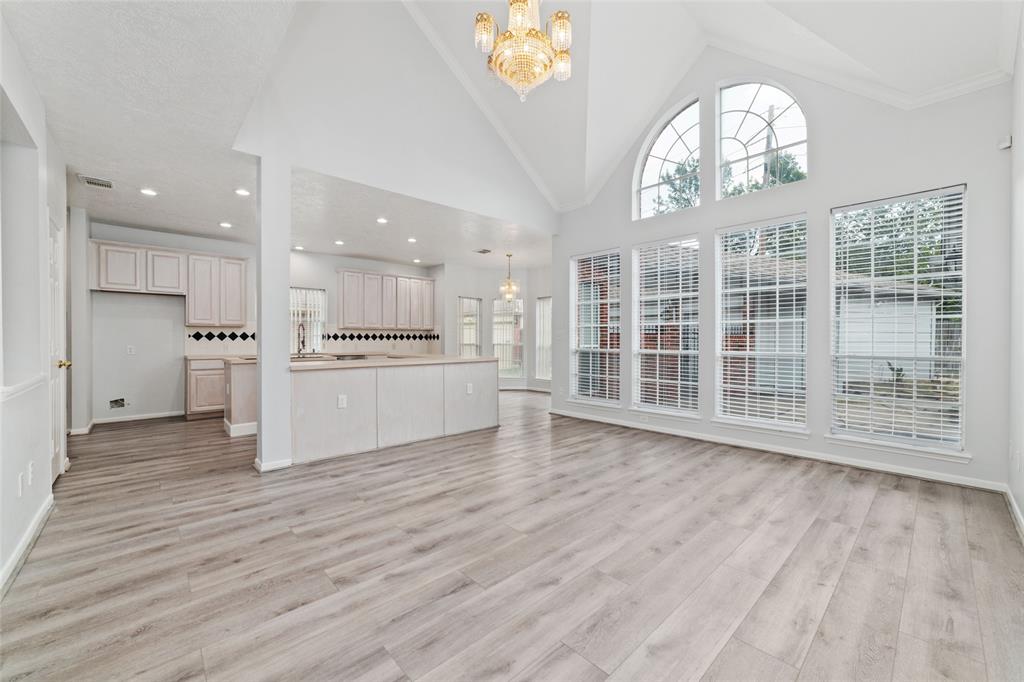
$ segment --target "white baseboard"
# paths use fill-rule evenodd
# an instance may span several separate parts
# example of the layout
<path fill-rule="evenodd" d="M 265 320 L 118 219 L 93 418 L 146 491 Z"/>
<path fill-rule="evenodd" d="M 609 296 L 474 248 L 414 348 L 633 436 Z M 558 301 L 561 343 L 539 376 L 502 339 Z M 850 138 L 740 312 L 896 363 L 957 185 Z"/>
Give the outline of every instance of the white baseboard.
<path fill-rule="evenodd" d="M 45 502 L 37 512 L 15 547 L 14 551 L 0 570 L 0 598 L 5 594 L 43 528 L 48 517 L 53 507 L 53 497 L 52 493 L 47 496 Z"/>
<path fill-rule="evenodd" d="M 763 451 L 772 452 L 843 465 L 976 488 L 1006 493 L 1008 489 L 1005 483 L 952 474 L 946 474 L 917 468 L 885 464 L 873 461 L 827 454 L 786 446 L 762 443 L 704 433 L 664 427 L 648 424 L 638 424 L 617 418 L 605 417 L 600 418 L 584 413 L 564 410 L 552 409 L 551 414 L 649 431 Z"/>
<path fill-rule="evenodd" d="M 185 414 L 184 410 L 176 410 L 174 411 L 117 417 L 94 418 L 90 426 L 97 424 L 113 423 L 135 421 L 180 416 Z"/>
<path fill-rule="evenodd" d="M 261 473 L 287 468 L 292 465 L 292 460 L 281 460 L 262 462 L 257 458 L 253 463 L 254 468 Z"/>
<path fill-rule="evenodd" d="M 1016 499 L 1007 485 L 1005 492 L 1009 508 L 1017 530 L 1023 544 L 1024 542 L 1024 515 Z"/>
<path fill-rule="evenodd" d="M 253 422 L 234 424 L 230 423 L 226 419 L 223 421 L 225 433 L 230 437 L 236 437 L 257 434 L 257 422 Z"/>
<path fill-rule="evenodd" d="M 68 429 L 68 435 L 88 435 L 91 431 L 95 423 L 94 421 L 90 421 L 89 424 L 84 427 L 74 428 Z"/>

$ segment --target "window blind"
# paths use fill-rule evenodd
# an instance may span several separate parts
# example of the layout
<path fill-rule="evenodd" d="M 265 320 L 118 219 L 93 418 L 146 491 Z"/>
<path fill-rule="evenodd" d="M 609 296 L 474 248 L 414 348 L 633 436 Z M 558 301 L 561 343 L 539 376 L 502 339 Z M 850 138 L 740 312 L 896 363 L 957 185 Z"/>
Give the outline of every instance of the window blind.
<path fill-rule="evenodd" d="M 552 297 L 539 297 L 536 302 L 536 352 L 535 373 L 537 379 L 550 380 L 552 373 Z"/>
<path fill-rule="evenodd" d="M 290 353 L 300 353 L 300 340 L 302 343 L 301 351 L 305 353 L 321 351 L 326 319 L 326 291 L 321 289 L 290 287 L 289 292 L 290 326 Z"/>
<path fill-rule="evenodd" d="M 634 367 L 633 406 L 689 412 L 698 412 L 699 316 L 699 245 L 697 239 L 682 239 L 634 248 Z"/>
<path fill-rule="evenodd" d="M 962 448 L 963 278 L 964 187 L 959 187 L 832 210 L 833 248 L 833 432 L 956 448 Z"/>
<path fill-rule="evenodd" d="M 464 357 L 478 357 L 481 353 L 480 328 L 481 299 L 475 298 L 459 297 L 458 302 L 459 326 L 459 356 Z"/>
<path fill-rule="evenodd" d="M 619 252 L 614 252 L 573 258 L 572 294 L 573 298 L 571 384 L 572 397 L 579 400 L 618 401 L 620 397 L 620 291 L 621 277 Z"/>
<path fill-rule="evenodd" d="M 494 352 L 498 359 L 498 367 L 499 377 L 508 378 L 522 378 L 524 370 L 522 337 L 523 325 L 523 299 L 508 301 L 499 298 L 493 301 L 493 342 Z"/>
<path fill-rule="evenodd" d="M 725 231 L 719 234 L 717 261 L 719 282 L 717 352 L 717 414 L 721 417 L 787 426 L 800 426 L 806 423 L 806 221 L 802 219 L 791 222 Z"/>

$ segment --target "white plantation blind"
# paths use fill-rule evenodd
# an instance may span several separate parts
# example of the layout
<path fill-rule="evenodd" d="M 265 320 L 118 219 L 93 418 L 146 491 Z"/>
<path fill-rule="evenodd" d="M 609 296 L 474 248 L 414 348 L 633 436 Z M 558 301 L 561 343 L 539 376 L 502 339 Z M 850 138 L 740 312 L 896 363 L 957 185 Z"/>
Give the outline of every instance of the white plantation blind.
<path fill-rule="evenodd" d="M 717 414 L 721 417 L 787 426 L 802 426 L 806 421 L 806 220 L 800 219 L 791 222 L 726 231 L 718 235 L 718 276 L 719 280 L 717 362 Z"/>
<path fill-rule="evenodd" d="M 964 186 L 832 210 L 833 248 L 833 432 L 956 448 L 962 448 L 963 254 Z"/>
<path fill-rule="evenodd" d="M 326 291 L 321 289 L 299 288 L 293 287 L 289 289 L 290 299 L 290 353 L 299 353 L 300 336 L 303 343 L 302 352 L 318 352 L 322 350 L 322 341 L 324 333 L 326 320 Z"/>
<path fill-rule="evenodd" d="M 536 352 L 535 373 L 537 379 L 550 380 L 552 373 L 552 297 L 539 297 L 536 302 Z"/>
<path fill-rule="evenodd" d="M 524 369 L 522 337 L 523 327 L 523 299 L 508 301 L 496 298 L 493 302 L 493 342 L 494 352 L 498 359 L 498 367 L 499 377 L 510 378 L 522 378 Z"/>
<path fill-rule="evenodd" d="M 571 390 L 573 399 L 603 401 L 618 401 L 620 397 L 620 339 L 621 335 L 620 304 L 621 271 L 619 252 L 575 257 L 572 262 L 572 282 L 573 310 L 571 342 Z"/>
<path fill-rule="evenodd" d="M 481 353 L 480 328 L 481 299 L 475 298 L 459 297 L 458 302 L 459 328 L 459 356 L 464 357 L 478 357 Z"/>
<path fill-rule="evenodd" d="M 682 239 L 634 248 L 634 375 L 633 406 L 692 412 L 698 411 L 699 310 L 699 245 L 697 239 Z"/>

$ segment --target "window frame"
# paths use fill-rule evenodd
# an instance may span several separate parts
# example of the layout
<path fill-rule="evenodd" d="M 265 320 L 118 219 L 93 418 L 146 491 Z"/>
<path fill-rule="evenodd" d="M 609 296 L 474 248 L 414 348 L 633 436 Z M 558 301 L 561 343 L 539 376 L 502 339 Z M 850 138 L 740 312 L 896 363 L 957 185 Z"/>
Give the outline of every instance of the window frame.
<path fill-rule="evenodd" d="M 498 359 L 498 379 L 524 379 L 526 375 L 526 365 L 524 337 L 525 329 L 525 302 L 523 298 L 518 297 L 511 300 L 500 298 L 492 299 L 492 319 L 491 324 L 493 353 Z M 509 324 L 513 343 L 498 343 L 498 337 L 499 305 L 511 307 L 512 320 Z M 515 357 L 517 348 L 519 357 L 518 368 L 518 374 L 511 374 L 503 373 L 502 356 L 497 350 L 499 345 L 509 347 L 511 351 L 511 356 Z M 518 327 L 515 323 L 518 314 Z M 518 343 L 514 342 L 518 335 Z M 518 311 L 514 309 L 518 306 Z"/>
<path fill-rule="evenodd" d="M 569 272 L 570 277 L 569 362 L 569 400 L 573 402 L 609 407 L 621 407 L 623 398 L 622 383 L 622 300 L 623 289 L 622 274 L 622 254 L 619 248 L 584 253 L 571 256 Z M 614 299 L 604 299 L 610 306 L 613 302 L 618 305 L 618 335 L 619 341 L 617 349 L 583 349 L 587 350 L 595 350 L 609 355 L 614 354 L 618 359 L 618 373 L 615 377 L 618 398 L 599 398 L 578 395 L 578 355 L 581 349 L 577 344 L 578 290 L 578 273 L 580 260 L 614 255 L 618 260 L 618 297 Z"/>
<path fill-rule="evenodd" d="M 785 216 L 719 228 L 715 232 L 715 291 L 714 404 L 713 421 L 742 428 L 761 429 L 803 435 L 810 434 L 808 420 L 808 376 L 807 367 L 810 324 L 808 298 L 809 279 L 807 269 L 810 256 L 807 240 L 810 235 L 806 213 Z M 723 294 L 722 249 L 721 245 L 723 236 L 735 232 L 750 231 L 762 228 L 779 227 L 803 222 L 805 233 L 804 276 L 803 353 L 799 355 L 778 353 L 766 354 L 772 357 L 800 357 L 803 361 L 803 420 L 798 422 L 735 416 L 724 413 L 722 409 L 723 375 Z M 770 290 L 778 292 L 783 289 L 777 286 Z M 783 318 L 776 316 L 776 322 Z M 791 287 L 796 291 L 800 287 Z"/>
<path fill-rule="evenodd" d="M 720 81 L 716 89 L 715 106 L 715 197 L 717 201 L 732 199 L 806 181 L 810 174 L 810 145 L 812 125 L 800 100 L 788 87 L 770 78 L 739 78 Z M 735 195 L 727 195 L 723 194 L 722 171 L 724 164 L 722 153 L 722 142 L 723 138 L 722 121 L 723 110 L 722 105 L 722 92 L 733 87 L 749 84 L 766 85 L 777 89 L 790 97 L 803 115 L 805 136 L 802 142 L 786 145 L 783 149 L 804 144 L 807 148 L 807 158 L 804 170 L 806 177 L 792 182 L 769 186 L 753 191 L 748 191 Z M 749 159 L 759 155 L 752 155 L 743 158 Z"/>
<path fill-rule="evenodd" d="M 315 287 L 307 287 L 289 286 L 289 342 L 290 354 L 298 354 L 297 326 L 294 322 L 294 310 L 292 306 L 292 291 L 301 291 L 321 294 L 321 310 L 323 317 L 321 321 L 313 320 L 314 329 L 305 329 L 306 349 L 301 352 L 306 353 L 318 353 L 323 352 L 327 321 L 327 301 L 328 297 L 326 289 Z"/>
<path fill-rule="evenodd" d="M 646 136 L 641 147 L 641 151 L 636 160 L 631 188 L 632 216 L 633 221 L 645 220 L 667 214 L 656 214 L 649 216 L 641 216 L 640 194 L 644 167 L 654 145 L 662 133 L 676 117 L 695 103 L 699 107 L 701 103 L 699 95 L 695 92 L 691 92 L 685 97 L 679 100 L 659 117 L 651 127 Z M 698 167 L 696 175 L 701 182 L 700 189 L 700 200 L 704 200 L 703 171 L 703 162 Z M 703 113 L 699 111 L 698 120 L 699 134 L 698 139 L 703 143 Z M 703 155 L 703 144 L 699 148 Z M 697 208 L 700 204 L 699 200 L 698 205 L 690 208 Z"/>
<path fill-rule="evenodd" d="M 457 310 L 458 322 L 457 326 L 458 342 L 458 351 L 459 357 L 480 357 L 482 353 L 482 299 L 474 297 L 457 296 Z M 473 345 L 464 343 L 465 318 L 465 314 L 463 306 L 463 301 L 468 302 L 475 302 L 476 306 L 475 319 L 476 326 L 475 331 L 475 337 L 476 341 Z M 476 350 L 474 355 L 468 355 L 463 352 L 466 346 L 471 346 Z"/>
<path fill-rule="evenodd" d="M 967 436 L 967 422 L 966 418 L 968 361 L 967 351 L 968 329 L 966 322 L 966 311 L 968 296 L 967 260 L 968 246 L 968 196 L 966 183 L 833 207 L 829 212 L 829 253 L 830 301 L 829 357 L 830 379 L 829 427 L 827 438 L 866 446 L 898 448 L 908 453 L 955 461 L 968 461 L 970 457 L 966 450 Z M 836 428 L 835 379 L 837 369 L 837 325 L 839 320 L 836 310 L 837 281 L 836 272 L 836 213 L 851 210 L 861 210 L 957 193 L 961 194 L 960 249 L 960 354 L 945 359 L 959 358 L 959 441 L 954 444 L 936 439 L 911 438 Z"/>
<path fill-rule="evenodd" d="M 535 336 L 534 379 L 545 381 L 551 381 L 553 372 L 552 366 L 553 354 L 553 332 L 552 328 L 553 318 L 553 301 L 551 296 L 536 297 L 535 306 L 535 322 L 534 326 Z M 541 366 L 543 358 L 546 358 L 546 375 L 541 375 Z M 546 321 L 541 311 L 542 304 L 547 306 Z M 546 346 L 542 344 L 546 335 Z"/>
<path fill-rule="evenodd" d="M 630 336 L 632 345 L 631 349 L 633 377 L 631 384 L 630 409 L 639 411 L 663 413 L 674 416 L 693 417 L 700 417 L 702 396 L 700 391 L 701 375 L 700 367 L 701 361 L 701 317 L 700 312 L 702 292 L 701 252 L 703 247 L 698 233 L 691 233 L 686 235 L 637 244 L 632 247 L 632 290 L 631 294 L 632 316 L 631 332 Z M 640 250 L 687 242 L 696 243 L 696 261 L 697 283 L 695 293 L 680 294 L 667 298 L 692 299 L 695 303 L 697 348 L 693 351 L 668 351 L 656 350 L 643 353 L 641 347 L 641 338 L 642 314 Z M 684 355 L 694 358 L 697 371 L 694 387 L 696 392 L 693 409 L 677 408 L 640 403 L 640 359 L 641 355 L 653 355 L 657 357 L 664 355 L 680 357 Z M 660 380 L 655 379 L 655 384 L 660 384 Z M 663 300 L 660 296 L 656 299 L 645 300 Z"/>

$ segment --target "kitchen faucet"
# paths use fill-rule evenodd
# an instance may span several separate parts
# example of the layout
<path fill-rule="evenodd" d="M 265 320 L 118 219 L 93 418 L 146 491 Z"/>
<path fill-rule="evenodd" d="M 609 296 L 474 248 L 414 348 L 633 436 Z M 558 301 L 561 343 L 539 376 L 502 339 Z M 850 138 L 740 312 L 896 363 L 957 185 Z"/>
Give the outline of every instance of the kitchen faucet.
<path fill-rule="evenodd" d="M 304 323 L 299 323 L 297 330 L 297 341 L 298 355 L 301 356 L 304 354 L 305 346 L 305 330 Z"/>

